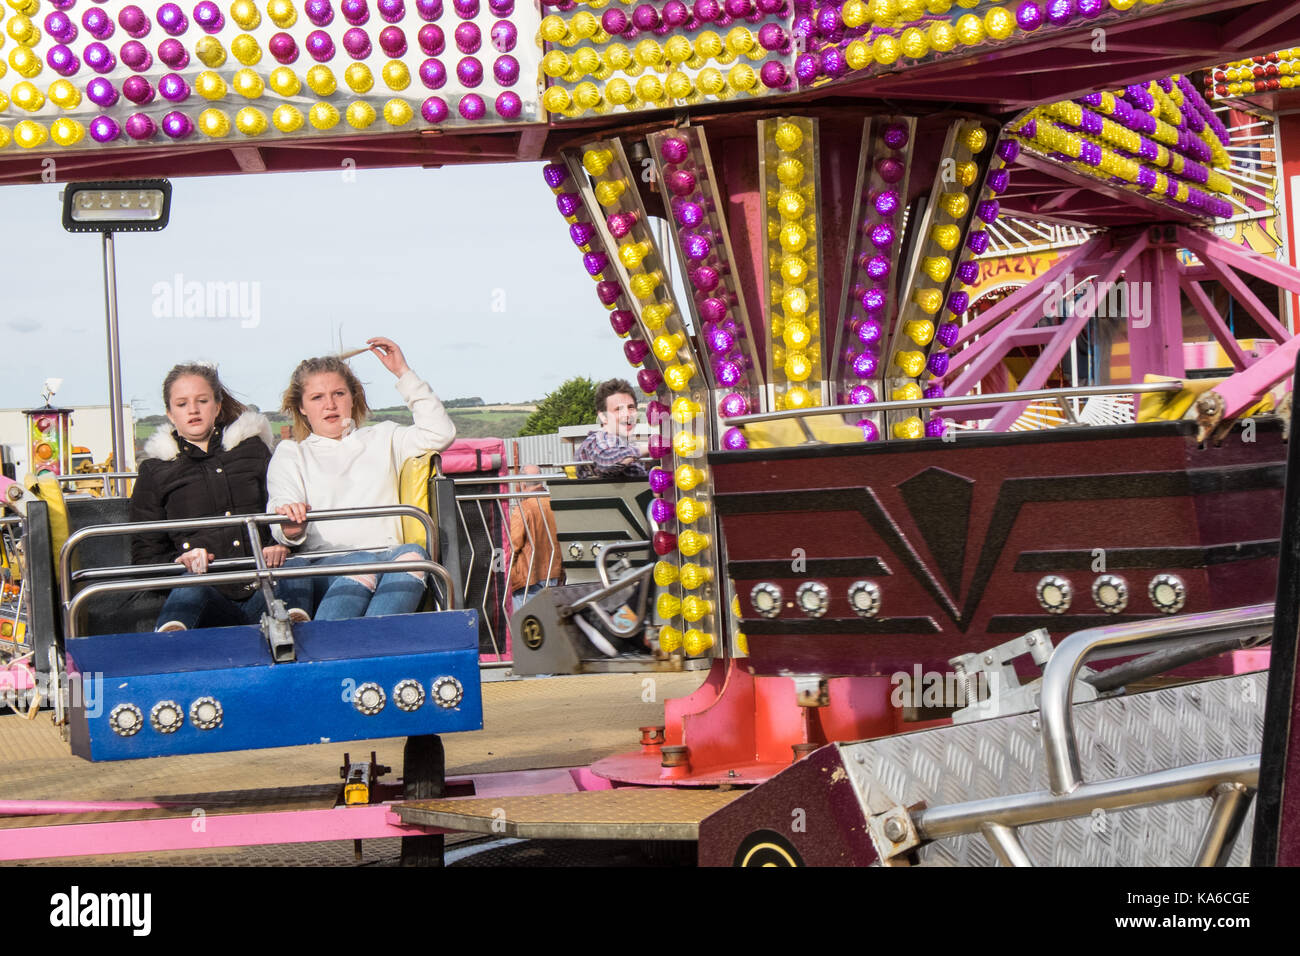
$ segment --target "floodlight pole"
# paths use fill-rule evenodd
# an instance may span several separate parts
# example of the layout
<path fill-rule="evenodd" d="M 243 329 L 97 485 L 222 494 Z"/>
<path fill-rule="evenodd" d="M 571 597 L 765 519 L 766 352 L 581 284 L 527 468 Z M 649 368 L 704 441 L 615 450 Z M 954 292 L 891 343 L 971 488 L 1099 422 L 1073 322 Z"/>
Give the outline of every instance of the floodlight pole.
<path fill-rule="evenodd" d="M 105 285 L 109 371 L 111 435 L 113 462 L 113 470 L 119 472 L 126 471 L 124 452 L 125 445 L 122 422 L 121 377 L 114 244 L 112 232 L 106 231 L 102 232 Z M 114 479 L 115 492 L 120 495 L 124 492 L 120 479 Z"/>

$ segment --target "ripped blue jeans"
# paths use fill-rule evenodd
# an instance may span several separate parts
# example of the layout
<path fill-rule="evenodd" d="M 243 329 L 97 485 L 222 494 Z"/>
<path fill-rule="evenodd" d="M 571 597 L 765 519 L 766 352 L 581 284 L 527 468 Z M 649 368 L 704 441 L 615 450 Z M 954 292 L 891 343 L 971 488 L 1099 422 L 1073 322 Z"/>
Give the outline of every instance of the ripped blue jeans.
<path fill-rule="evenodd" d="M 421 570 L 339 576 L 324 576 L 313 578 L 315 590 L 315 620 L 336 620 L 412 613 L 417 609 L 424 595 L 426 573 Z M 382 551 L 361 551 L 329 556 L 312 562 L 314 566 L 322 566 L 379 561 L 427 560 L 428 556 L 423 546 L 415 544 L 404 544 Z"/>

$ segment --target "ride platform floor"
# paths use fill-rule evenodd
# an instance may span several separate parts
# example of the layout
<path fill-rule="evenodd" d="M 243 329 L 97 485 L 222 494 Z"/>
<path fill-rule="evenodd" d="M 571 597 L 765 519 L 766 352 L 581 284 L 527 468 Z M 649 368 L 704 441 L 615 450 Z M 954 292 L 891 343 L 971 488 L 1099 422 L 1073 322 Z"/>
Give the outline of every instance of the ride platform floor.
<path fill-rule="evenodd" d="M 46 710 L 31 721 L 11 712 L 0 718 L 0 800 L 165 801 L 226 812 L 321 809 L 332 807 L 340 791 L 339 771 L 346 751 L 358 762 L 374 751 L 380 764 L 394 768 L 383 780 L 391 782 L 400 776 L 404 738 L 100 763 L 72 756 Z M 639 748 L 639 726 L 662 724 L 664 699 L 689 695 L 704 681 L 708 671 L 662 674 L 604 674 L 483 683 L 485 730 L 444 735 L 447 776 L 588 765 L 605 756 Z M 53 859 L 11 865 L 146 865 L 395 865 L 399 854 L 400 839 L 365 840 L 362 859 L 357 862 L 351 841 Z M 5 828 L 132 819 L 175 814 L 177 810 L 138 810 L 0 818 L 0 837 Z M 479 838 L 452 834 L 447 837 L 449 862 L 455 858 L 455 843 Z"/>

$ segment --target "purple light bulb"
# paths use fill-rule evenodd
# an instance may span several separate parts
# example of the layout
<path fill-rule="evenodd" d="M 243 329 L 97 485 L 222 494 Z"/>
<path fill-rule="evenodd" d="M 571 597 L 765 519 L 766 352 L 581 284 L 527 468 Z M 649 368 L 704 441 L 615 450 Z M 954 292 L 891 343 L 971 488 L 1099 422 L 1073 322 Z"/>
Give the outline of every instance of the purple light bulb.
<path fill-rule="evenodd" d="M 623 350 L 626 358 L 629 363 L 634 366 L 638 366 L 642 364 L 650 351 L 650 345 L 643 340 L 639 339 L 632 339 L 625 343 Z"/>
<path fill-rule="evenodd" d="M 584 254 L 583 259 L 584 268 L 588 271 L 589 275 L 599 278 L 601 274 L 608 264 L 608 256 L 602 252 L 591 252 Z"/>
<path fill-rule="evenodd" d="M 602 280 L 596 284 L 597 295 L 602 304 L 608 306 L 613 306 L 618 300 L 621 294 L 621 290 L 617 282 L 606 280 Z"/>
<path fill-rule="evenodd" d="M 979 265 L 977 261 L 973 260 L 967 260 L 958 265 L 956 272 L 957 277 L 963 284 L 972 285 L 976 282 L 979 276 Z"/>
<path fill-rule="evenodd" d="M 852 371 L 858 378 L 867 379 L 874 376 L 878 367 L 878 358 L 872 351 L 864 351 L 856 356 L 852 362 Z"/>
<path fill-rule="evenodd" d="M 606 10 L 602 16 L 601 21 L 602 28 L 612 36 L 616 36 L 628 30 L 629 20 L 625 13 L 618 9 L 612 8 Z"/>
<path fill-rule="evenodd" d="M 1013 163 L 1018 156 L 1020 151 L 1020 146 L 1017 140 L 1011 139 L 1003 139 L 998 144 L 996 150 L 998 156 L 1006 163 Z"/>
<path fill-rule="evenodd" d="M 193 14 L 195 22 L 206 32 L 210 34 L 218 33 L 225 25 L 224 17 L 218 5 L 210 0 L 203 0 L 194 7 Z"/>
<path fill-rule="evenodd" d="M 891 123 L 884 128 L 882 138 L 885 145 L 894 150 L 902 149 L 909 142 L 909 135 L 907 127 L 900 123 Z"/>
<path fill-rule="evenodd" d="M 426 21 L 433 21 L 439 19 L 443 12 L 443 4 L 442 0 L 416 0 L 416 4 L 417 10 L 422 19 Z"/>
<path fill-rule="evenodd" d="M 673 486 L 673 476 L 671 472 L 658 467 L 653 467 L 648 474 L 648 482 L 652 492 L 656 495 L 661 495 Z"/>
<path fill-rule="evenodd" d="M 713 355 L 725 355 L 734 345 L 734 336 L 725 329 L 715 326 L 707 332 L 706 340 L 708 347 Z"/>
<path fill-rule="evenodd" d="M 873 203 L 875 209 L 878 214 L 883 217 L 891 217 L 897 212 L 899 205 L 899 198 L 897 192 L 893 190 L 885 190 L 876 194 Z"/>
<path fill-rule="evenodd" d="M 56 11 L 47 15 L 44 21 L 45 32 L 60 43 L 70 43 L 76 38 L 78 31 L 71 17 L 60 11 Z"/>
<path fill-rule="evenodd" d="M 977 216 L 986 223 L 991 224 L 998 218 L 1000 206 L 997 200 L 985 200 L 978 203 L 976 210 Z"/>
<path fill-rule="evenodd" d="M 810 84 L 821 74 L 820 58 L 815 53 L 805 53 L 797 56 L 794 70 L 796 78 L 803 84 Z M 796 35 L 805 35 L 796 30 Z"/>
<path fill-rule="evenodd" d="M 1005 191 L 1009 183 L 1009 171 L 1005 168 L 990 172 L 986 181 L 988 188 L 995 194 L 1000 194 Z"/>
<path fill-rule="evenodd" d="M 523 106 L 522 99 L 515 93 L 511 91 L 504 91 L 497 96 L 494 105 L 497 114 L 503 119 L 515 119 L 521 115 Z"/>
<path fill-rule="evenodd" d="M 639 387 L 648 395 L 656 394 L 662 386 L 663 380 L 661 373 L 655 369 L 643 369 L 636 374 Z M 650 456 L 655 457 L 662 457 L 671 449 L 671 445 L 661 436 L 651 436 L 650 443 Z"/>
<path fill-rule="evenodd" d="M 449 113 L 448 107 L 444 99 L 435 95 L 426 98 L 421 107 L 421 114 L 425 121 L 431 124 L 439 124 L 447 120 Z M 563 213 L 563 205 L 560 209 Z"/>
<path fill-rule="evenodd" d="M 660 23 L 659 13 L 657 9 L 649 4 L 640 4 L 634 10 L 632 16 L 632 23 L 638 30 L 647 31 L 655 29 Z"/>
<path fill-rule="evenodd" d="M 636 222 L 636 214 L 628 213 L 611 214 L 607 219 L 607 225 L 614 237 L 620 239 L 626 237 Z"/>
<path fill-rule="evenodd" d="M 758 41 L 760 46 L 767 50 L 777 52 L 785 52 L 789 46 L 789 39 L 783 28 L 775 23 L 766 23 L 758 29 Z"/>
<path fill-rule="evenodd" d="M 862 405 L 870 404 L 876 401 L 876 396 L 873 389 L 869 386 L 864 384 L 859 384 L 851 389 L 849 393 L 849 404 Z"/>
<path fill-rule="evenodd" d="M 468 54 L 476 52 L 482 45 L 481 31 L 475 23 L 466 22 L 458 25 L 454 32 L 454 38 L 457 48 L 463 53 Z"/>
<path fill-rule="evenodd" d="M 715 375 L 719 384 L 724 387 L 734 387 L 741 384 L 743 377 L 743 370 L 737 362 L 730 360 L 719 360 L 714 366 Z"/>
<path fill-rule="evenodd" d="M 86 89 L 87 97 L 100 108 L 108 108 L 114 105 L 119 99 L 119 93 L 113 84 L 108 80 L 102 77 L 95 77 L 88 82 Z"/>
<path fill-rule="evenodd" d="M 710 292 L 718 286 L 719 276 L 716 270 L 708 266 L 701 266 L 690 272 L 690 278 L 697 289 L 706 292 Z"/>
<path fill-rule="evenodd" d="M 369 12 L 366 0 L 342 0 L 340 10 L 345 19 L 350 23 L 358 26 L 367 22 L 369 18 Z"/>
<path fill-rule="evenodd" d="M 942 438 L 947 430 L 947 425 L 945 421 L 939 418 L 933 418 L 925 423 L 925 433 L 926 437 L 933 437 Z"/>
<path fill-rule="evenodd" d="M 507 53 L 513 50 L 517 43 L 517 27 L 508 21 L 502 20 L 496 22 L 492 27 L 490 33 L 490 41 L 494 49 L 502 53 Z"/>
<path fill-rule="evenodd" d="M 720 414 L 727 419 L 750 413 L 750 404 L 748 400 L 742 393 L 732 392 L 725 395 L 719 406 Z"/>
<path fill-rule="evenodd" d="M 458 62 L 456 70 L 457 76 L 462 85 L 468 88 L 473 88 L 479 86 L 483 79 L 483 66 L 477 58 L 466 56 Z"/>
<path fill-rule="evenodd" d="M 159 60 L 172 69 L 177 70 L 185 68 L 189 63 L 189 55 L 181 41 L 174 38 L 170 38 L 161 42 L 158 47 L 158 54 Z"/>
<path fill-rule="evenodd" d="M 458 17 L 466 20 L 471 19 L 478 15 L 480 8 L 479 0 L 453 0 L 453 7 Z"/>
<path fill-rule="evenodd" d="M 693 7 L 693 11 L 697 19 L 702 22 L 711 22 L 717 19 L 722 13 L 722 7 L 718 0 L 695 0 Z"/>
<path fill-rule="evenodd" d="M 116 67 L 116 59 L 108 48 L 102 43 L 96 42 L 90 44 L 85 48 L 84 55 L 86 64 L 97 73 L 104 74 L 111 72 Z"/>
<path fill-rule="evenodd" d="M 70 48 L 62 44 L 58 44 L 51 47 L 46 56 L 47 65 L 64 77 L 74 75 L 80 68 L 80 61 Z"/>
<path fill-rule="evenodd" d="M 1077 9 L 1080 15 L 1087 19 L 1094 18 L 1102 13 L 1106 5 L 1104 0 L 1077 0 Z"/>
<path fill-rule="evenodd" d="M 742 431 L 738 427 L 727 428 L 722 437 L 722 444 L 725 449 L 730 450 L 745 450 L 749 447 L 747 441 Z"/>
<path fill-rule="evenodd" d="M 703 319 L 707 322 L 716 323 L 720 322 L 725 318 L 727 309 L 723 299 L 716 297 L 704 298 L 700 305 L 700 312 Z"/>
<path fill-rule="evenodd" d="M 879 320 L 868 316 L 857 325 L 857 337 L 862 344 L 869 348 L 875 348 L 879 343 L 882 336 L 882 326 Z"/>
<path fill-rule="evenodd" d="M 964 313 L 969 307 L 969 294 L 963 291 L 955 291 L 950 294 L 947 302 L 947 306 L 950 312 L 956 315 Z"/>
<path fill-rule="evenodd" d="M 621 337 L 627 335 L 635 326 L 635 316 L 630 310 L 622 309 L 611 311 L 609 318 L 611 326 L 617 335 Z"/>
<path fill-rule="evenodd" d="M 689 157 L 690 147 L 686 140 L 679 137 L 669 137 L 662 142 L 660 148 L 661 156 L 666 163 L 673 164 L 679 164 L 683 162 Z"/>
<path fill-rule="evenodd" d="M 405 15 L 405 6 L 403 0 L 380 0 L 377 4 L 377 8 L 381 17 L 385 22 L 392 23 L 396 23 L 402 20 Z"/>
<path fill-rule="evenodd" d="M 884 292 L 876 287 L 865 291 L 862 295 L 860 300 L 863 307 L 868 313 L 877 312 L 883 309 L 886 301 Z"/>
<path fill-rule="evenodd" d="M 875 255 L 868 260 L 865 271 L 870 278 L 876 281 L 884 280 L 889 274 L 890 270 L 889 259 L 883 255 Z"/>
<path fill-rule="evenodd" d="M 117 20 L 122 29 L 132 36 L 137 38 L 145 36 L 151 28 L 151 22 L 148 17 L 140 7 L 135 5 L 128 5 L 120 11 Z"/>
<path fill-rule="evenodd" d="M 777 61 L 773 60 L 764 63 L 759 72 L 760 79 L 765 88 L 772 89 L 782 88 L 789 83 L 789 75 L 784 65 Z"/>
<path fill-rule="evenodd" d="M 663 23 L 671 28 L 681 27 L 691 20 L 691 11 L 682 0 L 668 0 L 662 10 Z"/>
<path fill-rule="evenodd" d="M 543 167 L 543 175 L 545 183 L 553 190 L 558 188 L 568 180 L 569 176 L 567 169 L 562 163 L 550 163 Z"/>
<path fill-rule="evenodd" d="M 596 233 L 594 225 L 589 222 L 579 222 L 570 226 L 570 236 L 575 245 L 581 248 L 589 243 L 591 239 Z"/>
<path fill-rule="evenodd" d="M 943 323 L 937 329 L 935 335 L 935 341 L 945 348 L 950 348 L 955 344 L 960 332 L 960 326 L 956 323 Z"/>
<path fill-rule="evenodd" d="M 319 62 L 327 62 L 334 57 L 336 50 L 332 38 L 322 30 L 311 31 L 306 40 L 306 48 L 309 55 Z"/>
<path fill-rule="evenodd" d="M 489 0 L 488 6 L 493 15 L 499 17 L 506 17 L 514 12 L 515 5 L 514 0 Z"/>
<path fill-rule="evenodd" d="M 877 223 L 869 230 L 869 239 L 877 248 L 884 249 L 889 247 L 892 243 L 894 239 L 894 230 L 888 223 Z"/>
<path fill-rule="evenodd" d="M 975 255 L 981 255 L 986 252 L 989 244 L 989 234 L 985 231 L 981 230 L 977 230 L 972 232 L 968 235 L 966 245 Z"/>
<path fill-rule="evenodd" d="M 93 36 L 97 39 L 104 40 L 108 38 L 113 34 L 115 27 L 111 18 L 102 8 L 92 7 L 84 12 L 81 19 L 83 27 Z"/>
<path fill-rule="evenodd" d="M 876 425 L 868 419 L 863 418 L 857 424 L 862 430 L 864 441 L 869 442 L 877 441 L 879 438 L 879 431 Z"/>
<path fill-rule="evenodd" d="M 298 48 L 292 36 L 284 32 L 280 32 L 273 35 L 268 42 L 268 50 L 276 61 L 286 65 L 296 61 L 299 55 Z"/>
<path fill-rule="evenodd" d="M 125 129 L 127 136 L 134 140 L 141 141 L 152 138 L 156 131 L 156 126 L 150 117 L 142 113 L 134 113 L 125 120 Z"/>
<path fill-rule="evenodd" d="M 422 82 L 428 89 L 435 90 L 439 89 L 445 84 L 447 77 L 445 66 L 438 59 L 425 59 L 418 70 Z"/>
<path fill-rule="evenodd" d="M 704 213 L 702 208 L 699 204 L 687 201 L 675 204 L 674 212 L 679 225 L 685 228 L 696 228 L 704 221 Z"/>
<path fill-rule="evenodd" d="M 494 61 L 493 74 L 498 84 L 502 86 L 511 86 L 519 79 L 520 67 L 518 60 L 509 54 L 500 56 Z"/>
<path fill-rule="evenodd" d="M 143 76 L 131 75 L 124 80 L 122 86 L 122 93 L 125 98 L 138 105 L 143 105 L 152 101 L 156 95 L 152 86 Z"/>
<path fill-rule="evenodd" d="M 1071 20 L 1075 12 L 1075 0 L 1048 0 L 1046 14 L 1049 22 L 1057 26 L 1063 25 Z"/>
<path fill-rule="evenodd" d="M 677 169 L 668 172 L 665 177 L 666 184 L 671 192 L 680 197 L 688 196 L 693 193 L 696 187 L 696 178 L 689 170 Z"/>
<path fill-rule="evenodd" d="M 671 410 L 669 406 L 656 400 L 647 403 L 647 418 L 648 424 L 652 427 L 658 427 L 660 423 L 669 419 Z"/>
<path fill-rule="evenodd" d="M 334 13 L 329 0 L 306 0 L 304 7 L 305 12 L 311 23 L 318 27 L 322 27 L 331 23 L 334 18 Z"/>
<path fill-rule="evenodd" d="M 380 31 L 379 38 L 379 45 L 386 55 L 393 59 L 403 56 L 407 49 L 407 43 L 404 32 L 397 26 L 389 26 Z"/>
<path fill-rule="evenodd" d="M 943 387 L 937 383 L 932 383 L 923 390 L 923 398 L 930 399 L 943 398 L 945 394 Z"/>
<path fill-rule="evenodd" d="M 130 69 L 136 72 L 145 72 L 152 64 L 152 55 L 144 45 L 137 40 L 132 40 L 123 44 L 119 52 L 122 63 Z"/>
<path fill-rule="evenodd" d="M 934 352 L 929 357 L 927 364 L 928 370 L 936 377 L 941 377 L 946 374 L 949 364 L 949 357 L 946 353 L 940 352 Z"/>
<path fill-rule="evenodd" d="M 94 118 L 89 125 L 89 133 L 92 139 L 100 143 L 106 143 L 118 139 L 121 131 L 117 123 L 108 116 L 101 115 Z"/>
<path fill-rule="evenodd" d="M 686 259 L 693 261 L 700 261 L 708 257 L 712 248 L 708 240 L 699 234 L 689 234 L 683 238 L 682 244 Z"/>
<path fill-rule="evenodd" d="M 180 102 L 186 99 L 190 94 L 190 88 L 184 79 L 175 73 L 167 73 L 160 78 L 158 84 L 158 91 L 163 98 L 171 102 Z"/>
<path fill-rule="evenodd" d="M 182 139 L 188 137 L 194 131 L 194 124 L 188 116 L 178 111 L 173 111 L 166 114 L 163 118 L 162 125 L 164 134 L 173 139 Z"/>
<path fill-rule="evenodd" d="M 344 49 L 350 57 L 356 60 L 362 60 L 369 56 L 372 51 L 371 41 L 365 31 L 357 27 L 353 27 L 345 32 L 342 41 Z"/>
<path fill-rule="evenodd" d="M 1027 32 L 1031 32 L 1039 28 L 1043 21 L 1043 13 L 1040 7 L 1032 0 L 1027 0 L 1018 6 L 1015 14 L 1018 27 Z"/>
<path fill-rule="evenodd" d="M 880 161 L 877 166 L 877 170 L 882 180 L 889 184 L 896 184 L 901 180 L 906 170 L 904 164 L 899 160 L 892 158 L 885 158 Z"/>

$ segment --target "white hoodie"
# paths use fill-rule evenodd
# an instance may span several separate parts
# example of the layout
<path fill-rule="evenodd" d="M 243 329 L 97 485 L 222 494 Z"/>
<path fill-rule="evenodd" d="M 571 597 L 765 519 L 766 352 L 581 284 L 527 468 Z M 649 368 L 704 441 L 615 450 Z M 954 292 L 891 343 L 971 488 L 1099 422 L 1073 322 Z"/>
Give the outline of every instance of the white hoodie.
<path fill-rule="evenodd" d="M 338 440 L 313 434 L 302 441 L 282 440 L 273 453 L 267 476 L 270 512 L 287 503 L 305 502 L 313 511 L 399 504 L 399 475 L 405 460 L 450 446 L 456 435 L 455 426 L 430 386 L 409 369 L 396 383 L 397 390 L 413 414 L 413 426 L 400 426 L 387 421 L 348 431 Z M 397 516 L 312 522 L 309 515 L 308 526 L 303 538 L 287 539 L 278 525 L 272 530 L 276 539 L 306 552 L 329 550 L 383 550 L 402 543 L 401 519 Z"/>

